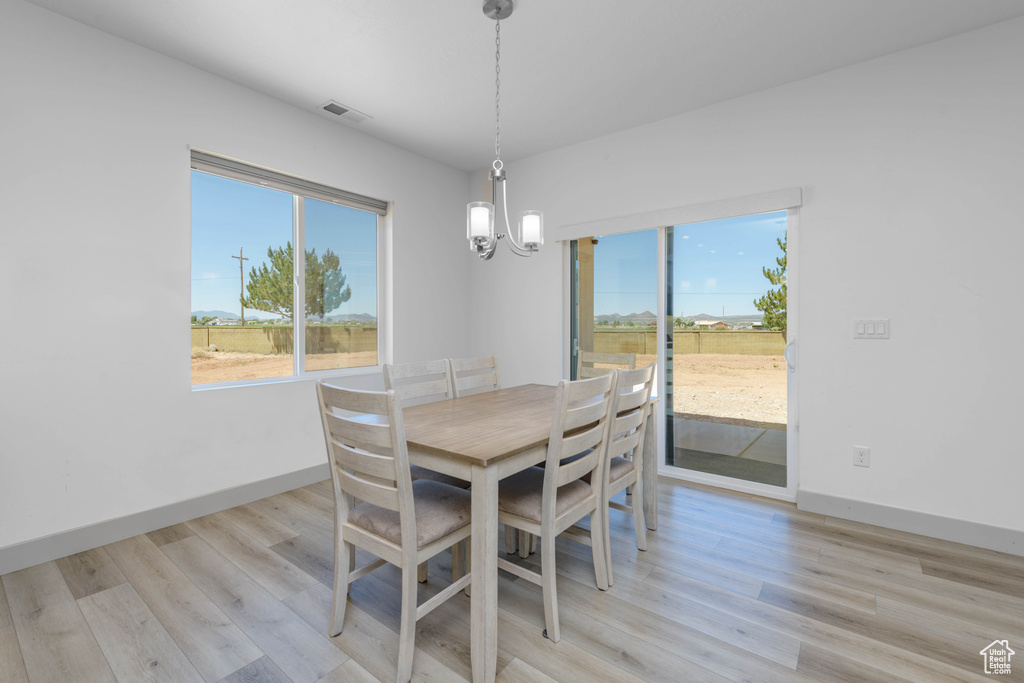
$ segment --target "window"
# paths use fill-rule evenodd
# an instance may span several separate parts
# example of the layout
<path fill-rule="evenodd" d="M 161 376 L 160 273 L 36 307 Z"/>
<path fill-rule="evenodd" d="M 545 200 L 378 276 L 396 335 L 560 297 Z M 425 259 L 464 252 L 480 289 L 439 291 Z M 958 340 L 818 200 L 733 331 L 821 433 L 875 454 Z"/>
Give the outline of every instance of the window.
<path fill-rule="evenodd" d="M 384 202 L 193 150 L 191 170 L 192 250 L 191 373 L 193 386 L 299 376 L 312 372 L 377 366 L 379 356 L 378 314 L 380 266 L 379 224 L 388 207 Z M 295 311 L 301 312 L 301 324 L 295 325 Z"/>

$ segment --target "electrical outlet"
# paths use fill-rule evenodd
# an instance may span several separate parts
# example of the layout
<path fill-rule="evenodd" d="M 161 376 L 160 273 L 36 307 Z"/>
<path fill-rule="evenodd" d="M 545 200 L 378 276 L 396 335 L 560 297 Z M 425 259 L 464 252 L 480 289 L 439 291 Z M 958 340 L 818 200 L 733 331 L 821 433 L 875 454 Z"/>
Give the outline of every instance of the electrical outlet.
<path fill-rule="evenodd" d="M 854 466 L 865 467 L 870 467 L 870 448 L 862 446 L 853 446 L 854 455 L 853 464 Z"/>

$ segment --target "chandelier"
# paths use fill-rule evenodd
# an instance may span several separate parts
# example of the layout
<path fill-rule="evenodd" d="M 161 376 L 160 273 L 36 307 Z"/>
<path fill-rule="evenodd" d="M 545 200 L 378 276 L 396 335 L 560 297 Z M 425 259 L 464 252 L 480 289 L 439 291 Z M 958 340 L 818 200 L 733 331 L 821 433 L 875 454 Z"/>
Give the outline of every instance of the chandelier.
<path fill-rule="evenodd" d="M 511 15 L 514 8 L 512 0 L 483 0 L 483 12 L 487 17 L 495 20 L 496 37 L 495 84 L 496 89 L 495 102 L 496 123 L 495 134 L 495 157 L 489 177 L 492 183 L 492 202 L 470 202 L 467 206 L 467 235 L 471 251 L 478 254 L 481 260 L 488 260 L 493 257 L 499 240 L 505 239 L 512 252 L 520 256 L 530 257 L 543 243 L 543 212 L 531 210 L 520 212 L 518 216 L 519 240 L 513 237 L 508 217 L 506 176 L 500 156 L 500 21 Z M 499 189 L 506 233 L 495 233 L 495 207 L 499 194 Z"/>

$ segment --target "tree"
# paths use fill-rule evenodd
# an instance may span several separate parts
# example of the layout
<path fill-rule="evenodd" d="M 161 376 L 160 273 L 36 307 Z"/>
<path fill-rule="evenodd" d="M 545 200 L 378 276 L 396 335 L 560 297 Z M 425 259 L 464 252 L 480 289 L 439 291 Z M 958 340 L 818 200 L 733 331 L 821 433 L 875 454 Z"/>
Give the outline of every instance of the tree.
<path fill-rule="evenodd" d="M 249 296 L 242 299 L 242 304 L 247 308 L 276 314 L 288 319 L 293 319 L 293 248 L 289 240 L 284 248 L 268 248 L 269 265 L 265 263 L 251 269 L 246 289 Z M 305 316 L 321 319 L 329 312 L 334 310 L 351 298 L 351 289 L 346 284 L 346 277 L 342 272 L 339 257 L 328 248 L 320 257 L 313 248 L 305 252 Z"/>
<path fill-rule="evenodd" d="M 756 308 L 763 313 L 763 325 L 764 329 L 782 331 L 785 340 L 787 328 L 787 290 L 786 285 L 787 251 L 788 237 L 777 238 L 777 243 L 784 255 L 776 258 L 776 262 L 779 267 L 774 269 L 763 268 L 762 272 L 772 285 L 777 285 L 779 289 L 769 289 L 767 293 L 759 299 L 753 302 Z"/>

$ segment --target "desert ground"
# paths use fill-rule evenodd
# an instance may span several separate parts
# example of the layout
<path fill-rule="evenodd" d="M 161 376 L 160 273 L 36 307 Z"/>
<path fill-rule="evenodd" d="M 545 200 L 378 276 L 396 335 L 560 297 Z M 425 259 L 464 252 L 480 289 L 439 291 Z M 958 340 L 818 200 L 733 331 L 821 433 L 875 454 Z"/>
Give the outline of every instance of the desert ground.
<path fill-rule="evenodd" d="M 674 387 L 673 395 L 675 412 L 689 418 L 775 428 L 784 427 L 786 420 L 786 364 L 781 356 L 723 355 L 713 354 L 681 354 L 675 356 L 673 369 Z M 197 384 L 286 376 L 292 373 L 292 356 L 209 351 L 194 349 L 192 360 L 192 383 Z M 310 369 L 376 365 L 376 355 L 373 351 L 352 354 L 327 354 L 315 356 L 309 363 Z M 654 362 L 655 356 L 641 356 L 637 358 L 638 367 Z"/>

